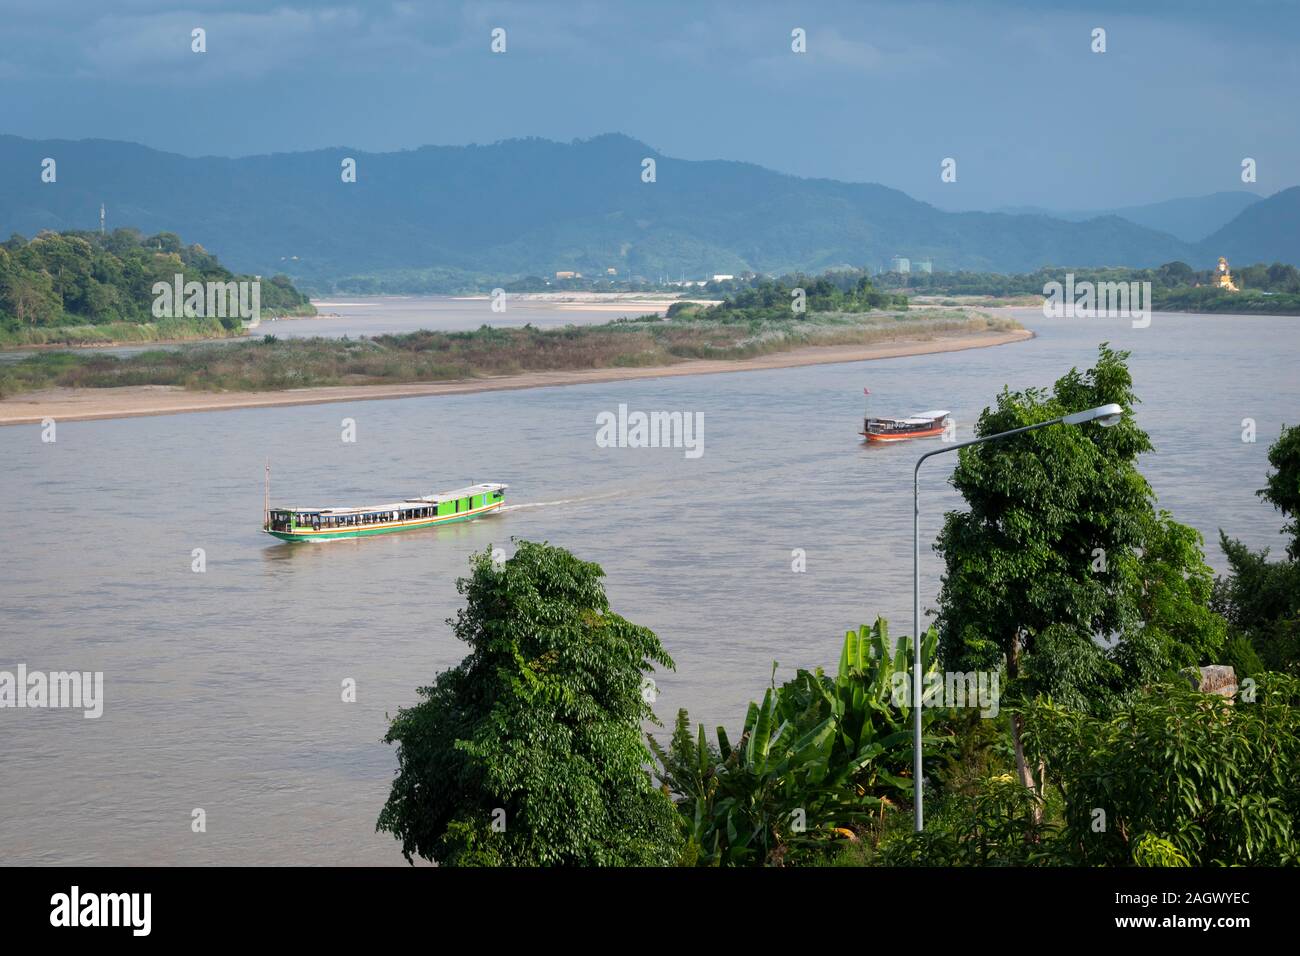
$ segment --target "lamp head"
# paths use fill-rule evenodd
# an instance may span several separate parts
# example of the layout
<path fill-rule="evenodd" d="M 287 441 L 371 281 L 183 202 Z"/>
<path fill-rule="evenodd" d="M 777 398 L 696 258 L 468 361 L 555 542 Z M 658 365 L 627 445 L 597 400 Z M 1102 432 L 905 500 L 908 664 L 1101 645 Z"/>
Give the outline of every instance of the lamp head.
<path fill-rule="evenodd" d="M 1108 404 L 1065 416 L 1062 420 L 1065 424 L 1076 425 L 1092 421 L 1096 421 L 1104 427 L 1110 427 L 1116 425 L 1122 420 L 1123 408 L 1115 403 Z"/>

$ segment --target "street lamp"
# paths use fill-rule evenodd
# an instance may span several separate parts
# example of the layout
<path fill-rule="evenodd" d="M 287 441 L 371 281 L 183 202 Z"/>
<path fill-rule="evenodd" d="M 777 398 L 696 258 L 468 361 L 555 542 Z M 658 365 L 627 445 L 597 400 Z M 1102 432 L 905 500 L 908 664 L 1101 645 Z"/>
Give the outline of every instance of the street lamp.
<path fill-rule="evenodd" d="M 914 711 L 914 830 L 921 833 L 923 826 L 922 743 L 922 640 L 919 593 L 919 467 L 929 457 L 1059 424 L 1078 425 L 1094 421 L 1107 428 L 1121 422 L 1123 410 L 1120 405 L 1112 403 L 1069 415 L 952 445 L 926 453 L 917 460 L 914 470 L 913 490 L 914 495 L 914 649 L 912 706 Z"/>

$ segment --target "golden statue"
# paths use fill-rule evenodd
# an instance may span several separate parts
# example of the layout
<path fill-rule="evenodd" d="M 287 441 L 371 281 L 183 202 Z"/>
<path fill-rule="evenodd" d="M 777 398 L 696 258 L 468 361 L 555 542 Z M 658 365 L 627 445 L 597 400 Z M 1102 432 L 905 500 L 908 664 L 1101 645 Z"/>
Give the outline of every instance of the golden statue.
<path fill-rule="evenodd" d="M 1216 273 L 1214 280 L 1214 287 L 1233 292 L 1239 291 L 1238 287 L 1234 284 L 1227 260 L 1223 256 L 1219 257 Z"/>

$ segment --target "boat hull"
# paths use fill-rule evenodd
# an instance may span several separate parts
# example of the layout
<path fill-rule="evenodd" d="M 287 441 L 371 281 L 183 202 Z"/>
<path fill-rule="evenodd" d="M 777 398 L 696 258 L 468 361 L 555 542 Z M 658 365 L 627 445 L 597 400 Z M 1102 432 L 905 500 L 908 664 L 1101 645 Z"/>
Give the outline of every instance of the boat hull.
<path fill-rule="evenodd" d="M 411 531 L 469 520 L 500 511 L 504 505 L 504 500 L 473 510 L 451 515 L 392 522 L 376 525 L 326 529 L 297 528 L 291 531 L 263 530 L 279 540 L 290 542 L 321 542 Z"/>
<path fill-rule="evenodd" d="M 884 443 L 904 441 L 920 438 L 941 436 L 944 430 L 942 426 L 915 432 L 887 434 L 883 433 L 864 433 L 867 441 Z"/>

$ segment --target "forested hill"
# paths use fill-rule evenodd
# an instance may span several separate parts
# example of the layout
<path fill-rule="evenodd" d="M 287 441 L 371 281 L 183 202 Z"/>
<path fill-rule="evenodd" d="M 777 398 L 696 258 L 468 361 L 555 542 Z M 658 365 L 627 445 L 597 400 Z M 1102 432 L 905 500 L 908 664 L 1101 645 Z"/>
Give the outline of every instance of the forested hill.
<path fill-rule="evenodd" d="M 501 278 L 558 271 L 679 278 L 717 274 L 813 272 L 848 266 L 882 268 L 896 255 L 934 259 L 934 268 L 1027 273 L 1045 265 L 1144 267 L 1174 260 L 1199 261 L 1194 249 L 1179 239 L 1113 216 L 1072 223 L 1040 215 L 943 211 L 883 185 L 792 177 L 743 162 L 680 160 L 621 134 L 568 143 L 523 138 L 485 146 L 429 147 L 394 153 L 368 153 L 349 147 L 238 158 L 186 157 L 133 144 L 101 140 L 35 141 L 0 135 L 0 231 L 93 227 L 105 202 L 110 226 L 124 219 L 146 231 L 170 230 L 218 251 L 234 269 L 269 274 L 281 271 L 318 287 L 344 275 L 444 274 L 452 288 L 466 273 Z M 57 182 L 40 181 L 44 158 L 57 159 Z M 344 182 L 343 163 L 356 162 L 356 182 Z M 655 160 L 654 182 L 643 181 L 645 159 Z"/>
<path fill-rule="evenodd" d="M 0 245 L 0 332 L 74 325 L 100 325 L 153 322 L 154 284 L 162 282 L 172 286 L 178 273 L 188 282 L 225 282 L 255 279 L 250 275 L 236 275 L 200 245 L 184 245 L 177 235 L 166 232 L 146 237 L 131 229 L 119 229 L 105 235 L 89 231 L 45 232 L 30 240 L 16 234 Z M 313 311 L 307 298 L 283 275 L 261 280 L 260 298 L 262 314 L 304 314 Z M 238 318 L 231 318 L 230 327 L 238 327 Z"/>

